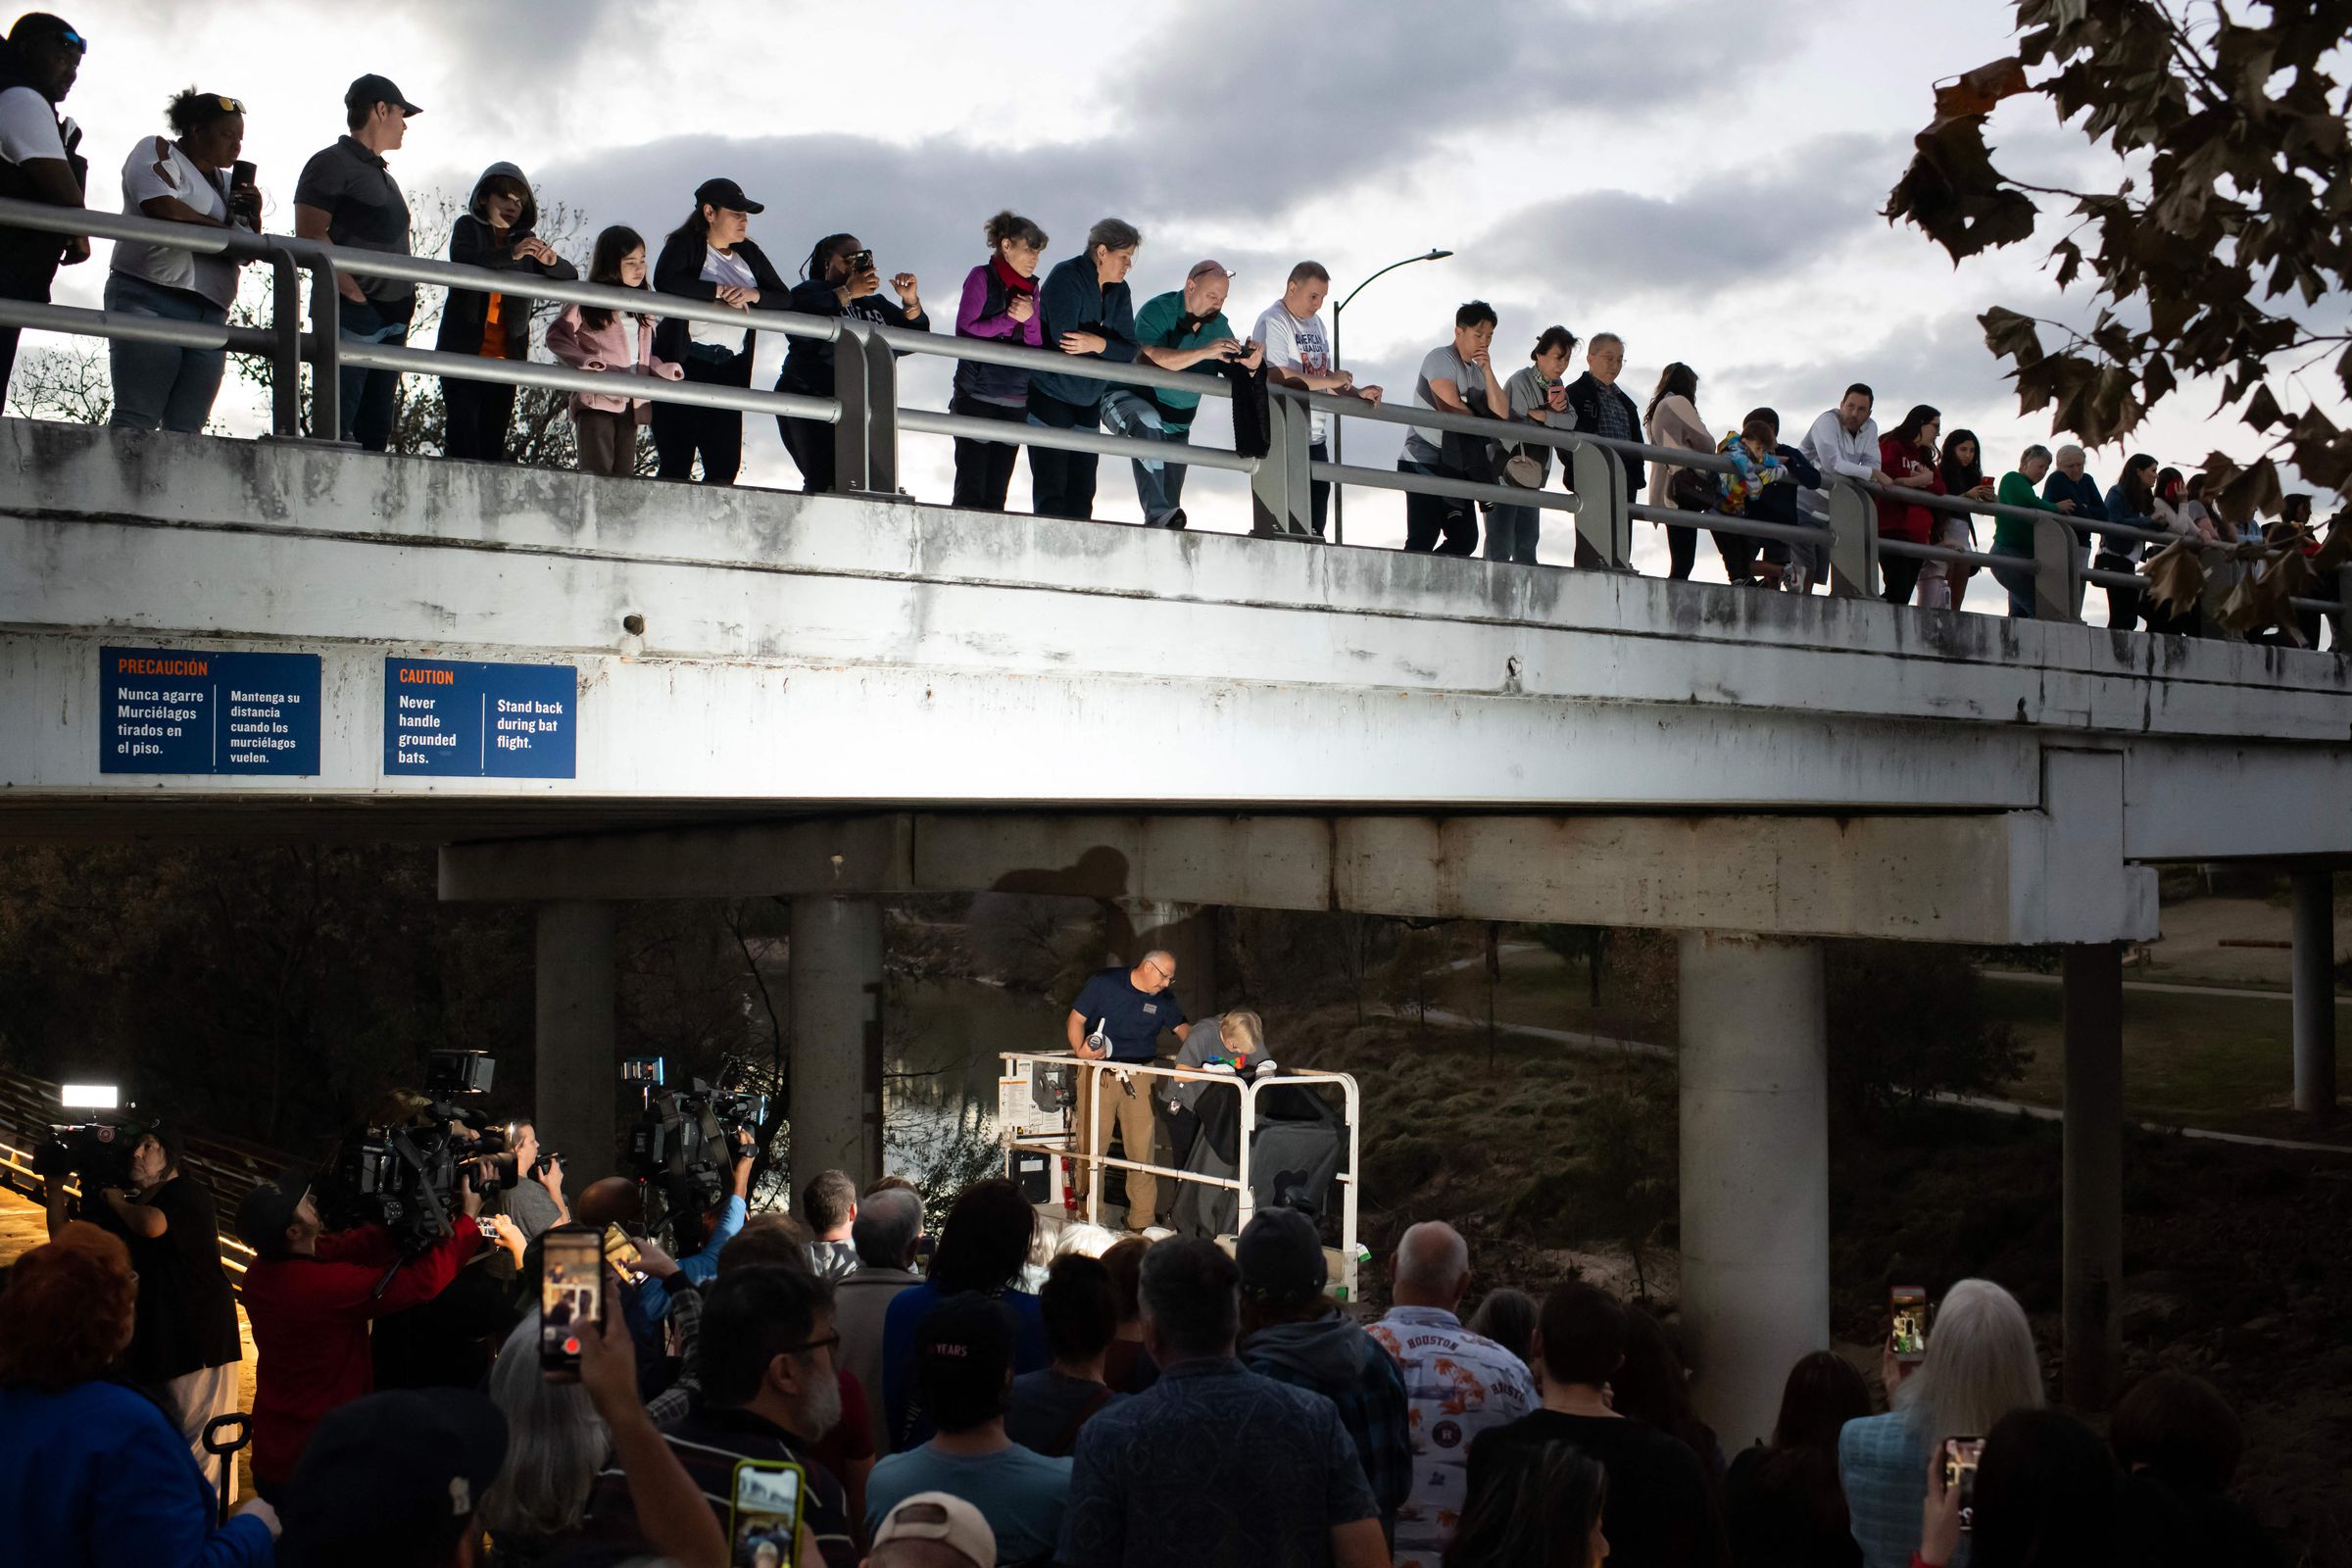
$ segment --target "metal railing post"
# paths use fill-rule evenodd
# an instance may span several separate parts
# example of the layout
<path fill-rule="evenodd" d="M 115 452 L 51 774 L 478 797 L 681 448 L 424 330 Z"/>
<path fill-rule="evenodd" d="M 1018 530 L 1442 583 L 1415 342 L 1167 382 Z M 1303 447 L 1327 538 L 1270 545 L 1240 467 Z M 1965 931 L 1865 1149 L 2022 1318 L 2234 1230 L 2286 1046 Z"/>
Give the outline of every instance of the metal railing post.
<path fill-rule="evenodd" d="M 1632 524 L 1622 458 L 1614 451 L 1581 440 L 1563 452 L 1569 486 L 1585 503 L 1575 514 L 1575 530 L 1578 543 L 1598 557 L 1606 568 L 1619 569 L 1630 564 Z"/>
<path fill-rule="evenodd" d="M 834 430 L 835 452 L 834 493 L 854 493 L 867 490 L 872 425 L 873 389 L 871 385 L 871 362 L 864 350 L 868 339 L 863 323 L 844 318 L 833 356 L 835 395 L 840 407 L 840 416 Z"/>
<path fill-rule="evenodd" d="M 1311 534 L 1308 417 L 1303 402 L 1277 389 L 1269 389 L 1269 448 L 1251 476 L 1252 533 L 1260 536 Z"/>
<path fill-rule="evenodd" d="M 302 331 L 301 275 L 294 257 L 282 247 L 272 246 L 267 252 L 272 271 L 272 302 L 271 328 L 277 344 L 271 358 L 271 434 L 284 440 L 300 437 L 300 399 L 303 359 Z"/>
<path fill-rule="evenodd" d="M 1839 597 L 1877 597 L 1879 571 L 1877 518 L 1871 496 L 1841 478 L 1830 489 L 1830 529 L 1831 592 Z"/>
<path fill-rule="evenodd" d="M 898 428 L 897 357 L 889 344 L 868 333 L 863 340 L 869 418 L 866 455 L 866 490 L 890 496 L 898 492 Z"/>
<path fill-rule="evenodd" d="M 2080 619 L 2075 529 L 2062 516 L 2054 515 L 2036 518 L 2034 527 L 2034 619 L 2068 621 Z"/>
<path fill-rule="evenodd" d="M 340 329 L 341 300 L 336 270 L 321 257 L 311 267 L 312 280 L 310 309 L 312 328 L 312 437 L 329 442 L 338 442 L 343 438 L 340 381 Z"/>

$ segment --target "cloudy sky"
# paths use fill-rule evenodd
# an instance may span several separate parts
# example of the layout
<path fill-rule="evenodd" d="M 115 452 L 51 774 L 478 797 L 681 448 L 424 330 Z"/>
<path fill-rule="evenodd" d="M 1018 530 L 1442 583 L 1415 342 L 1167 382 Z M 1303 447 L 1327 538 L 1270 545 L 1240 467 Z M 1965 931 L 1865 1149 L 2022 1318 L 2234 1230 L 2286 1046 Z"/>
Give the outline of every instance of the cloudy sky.
<path fill-rule="evenodd" d="M 1457 254 L 1386 276 L 1345 314 L 1343 352 L 1361 376 L 1402 389 L 1462 300 L 1483 296 L 1500 312 L 1496 362 L 1517 365 L 1544 324 L 1623 333 L 1638 401 L 1675 358 L 1699 370 L 1701 415 L 1720 428 L 1766 403 L 1798 429 L 1857 377 L 1876 384 L 1884 425 L 1920 401 L 1981 434 L 1995 464 L 2049 430 L 2020 416 L 1973 319 L 1986 305 L 2063 312 L 2035 244 L 1955 270 L 1925 238 L 1876 216 L 1932 111 L 1931 82 L 2012 51 L 2010 6 L 1995 0 L 1180 0 L 1152 7 L 1034 0 L 1015 8 L 920 0 L 895 7 L 582 0 L 318 0 L 192 11 L 185 0 L 74 0 L 66 13 L 93 41 L 69 110 L 88 130 L 94 206 L 118 197 L 122 160 L 188 82 L 242 98 L 272 226 L 287 226 L 298 168 L 340 130 L 343 85 L 363 70 L 385 73 L 423 108 L 394 165 L 415 205 L 463 196 L 487 161 L 520 163 L 542 195 L 583 211 L 579 263 L 596 226 L 623 221 L 655 237 L 684 217 L 699 179 L 729 174 L 768 207 L 752 233 L 788 271 L 822 233 L 856 231 L 889 270 L 913 270 L 942 330 L 990 213 L 1008 205 L 1043 223 L 1059 260 L 1102 215 L 1125 216 L 1147 235 L 1133 280 L 1139 303 L 1209 255 L 1240 270 L 1228 314 L 1244 331 L 1300 257 L 1324 261 L 1342 291 L 1390 261 L 1438 245 Z M 2100 177 L 2108 166 L 2033 98 L 2003 107 L 1992 135 L 2016 173 L 2048 182 Z M 2241 426 L 2205 423 L 2214 399 L 2192 391 L 2167 404 L 2133 444 L 2187 466 L 2216 446 L 2249 457 L 2257 444 Z M 1242 478 L 1196 469 L 1188 499 L 1198 526 L 1247 526 Z M 1358 492 L 1347 517 L 1349 543 L 1398 543 L 1402 509 L 1394 494 Z M 951 464 L 945 440 L 909 436 L 904 466 L 916 493 L 945 498 Z M 769 422 L 752 418 L 745 481 L 798 485 Z M 944 407 L 948 362 L 921 358 L 903 377 L 907 402 Z M 1348 461 L 1390 466 L 1396 428 L 1357 424 Z M 1138 516 L 1125 471 L 1105 461 L 1099 515 Z M 93 304 L 101 278 L 93 267 L 60 276 L 60 300 Z M 1663 538 L 1642 524 L 1639 552 L 1662 570 Z"/>

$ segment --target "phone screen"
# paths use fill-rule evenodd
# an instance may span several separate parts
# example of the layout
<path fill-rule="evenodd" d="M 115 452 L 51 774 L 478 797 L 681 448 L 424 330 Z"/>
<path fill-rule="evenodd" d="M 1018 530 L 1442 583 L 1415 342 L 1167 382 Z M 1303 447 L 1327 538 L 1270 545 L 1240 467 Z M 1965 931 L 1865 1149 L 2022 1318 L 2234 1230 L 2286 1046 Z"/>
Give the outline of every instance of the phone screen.
<path fill-rule="evenodd" d="M 1965 1532 L 1973 1530 L 1973 1492 L 1984 1444 L 1983 1438 L 1946 1438 L 1943 1445 L 1943 1477 L 1946 1491 L 1957 1491 L 1960 1528 Z"/>
<path fill-rule="evenodd" d="M 729 1533 L 731 1568 L 792 1568 L 806 1480 L 801 1466 L 786 1461 L 743 1459 L 734 1468 Z"/>
<path fill-rule="evenodd" d="M 1889 1348 L 1899 1361 L 1912 1362 L 1923 1360 L 1927 1350 L 1929 1316 L 1927 1293 L 1924 1288 L 1897 1286 L 1890 1290 L 1890 1328 Z"/>
<path fill-rule="evenodd" d="M 559 1228 L 546 1233 L 541 1240 L 540 1329 L 540 1357 L 543 1368 L 576 1372 L 579 1359 L 579 1324 L 602 1322 L 602 1249 L 597 1234 L 586 1229 Z"/>
<path fill-rule="evenodd" d="M 643 1256 L 637 1246 L 617 1224 L 610 1224 L 603 1234 L 603 1255 L 630 1284 L 641 1285 L 649 1277 L 643 1267 Z"/>

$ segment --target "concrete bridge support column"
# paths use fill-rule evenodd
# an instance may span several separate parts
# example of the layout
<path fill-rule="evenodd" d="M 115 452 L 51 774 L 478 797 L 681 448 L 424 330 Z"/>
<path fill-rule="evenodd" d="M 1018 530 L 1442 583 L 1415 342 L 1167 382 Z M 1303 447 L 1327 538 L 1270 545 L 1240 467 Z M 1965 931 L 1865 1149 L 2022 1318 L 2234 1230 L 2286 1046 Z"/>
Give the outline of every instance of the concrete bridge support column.
<path fill-rule="evenodd" d="M 2323 869 L 2293 875 L 2293 944 L 2292 958 L 2294 1083 L 2293 1097 L 2296 1110 L 2305 1114 L 2327 1114 L 2334 1108 L 2337 1091 L 2336 1056 L 2336 1013 L 2333 979 L 2334 935 L 2332 874 Z"/>
<path fill-rule="evenodd" d="M 2120 1302 L 2122 1291 L 2122 949 L 2118 943 L 2086 943 L 2064 947 L 2063 1033 L 2064 1037 L 2062 1246 L 2063 1252 L 2062 1387 L 2065 1402 L 2081 1410 L 2104 1409 L 2113 1396 L 2120 1359 Z"/>
<path fill-rule="evenodd" d="M 1819 944 L 1712 932 L 1683 934 L 1680 947 L 1682 1308 L 1698 1408 L 1732 1452 L 1771 1434 L 1787 1373 L 1801 1355 L 1830 1346 L 1827 1083 L 1824 958 Z"/>
<path fill-rule="evenodd" d="M 882 1175 L 882 1004 L 884 968 L 882 906 L 877 899 L 808 896 L 790 901 L 790 1179 L 794 1191 L 822 1170 L 838 1167 L 863 1187 Z"/>
<path fill-rule="evenodd" d="M 1112 960 L 1134 966 L 1148 950 L 1162 949 L 1175 956 L 1177 975 L 1173 988 L 1189 1017 L 1204 1017 L 1216 1010 L 1220 977 L 1217 970 L 1216 917 L 1212 906 L 1141 900 L 1120 900 L 1105 934 Z"/>
<path fill-rule="evenodd" d="M 615 1049 L 614 904 L 561 900 L 538 905 L 535 947 L 536 1037 L 535 1118 L 541 1144 L 564 1154 L 566 1191 L 576 1195 L 590 1182 L 614 1174 L 618 1167 L 618 1065 Z"/>

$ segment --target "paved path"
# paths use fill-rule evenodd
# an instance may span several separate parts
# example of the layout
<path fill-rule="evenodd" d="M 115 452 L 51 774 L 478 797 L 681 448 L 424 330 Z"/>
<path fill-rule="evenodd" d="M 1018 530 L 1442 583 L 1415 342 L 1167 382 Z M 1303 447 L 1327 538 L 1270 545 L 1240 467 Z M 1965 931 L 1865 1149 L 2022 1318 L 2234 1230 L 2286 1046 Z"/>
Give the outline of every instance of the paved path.
<path fill-rule="evenodd" d="M 1675 1056 L 1674 1049 L 1652 1043 L 1496 1021 L 1495 1030 L 1520 1038 L 1535 1039 L 1590 1054 L 1666 1059 Z M 2251 1147 L 2352 1155 L 2352 1145 L 2285 1139 L 2142 1121 L 2132 1124 L 2140 1130 Z M 2063 1120 L 2059 1108 L 1983 1097 L 1940 1094 L 1932 1097 L 1939 1102 L 1995 1113 L 2020 1114 L 2050 1121 Z M 1449 1010 L 1432 1009 L 1427 1016 L 1432 1023 L 1477 1031 L 1487 1028 L 1485 1020 Z"/>
<path fill-rule="evenodd" d="M 2293 999 L 2290 991 L 2134 980 L 2127 980 L 2123 983 L 2126 991 L 2261 1000 L 2288 1003 Z M 1983 970 L 1983 977 L 1989 980 L 2055 986 L 2063 984 L 2062 975 L 2023 971 Z M 2352 1006 L 2352 995 L 2337 995 L 2335 1004 L 2339 1007 Z"/>

